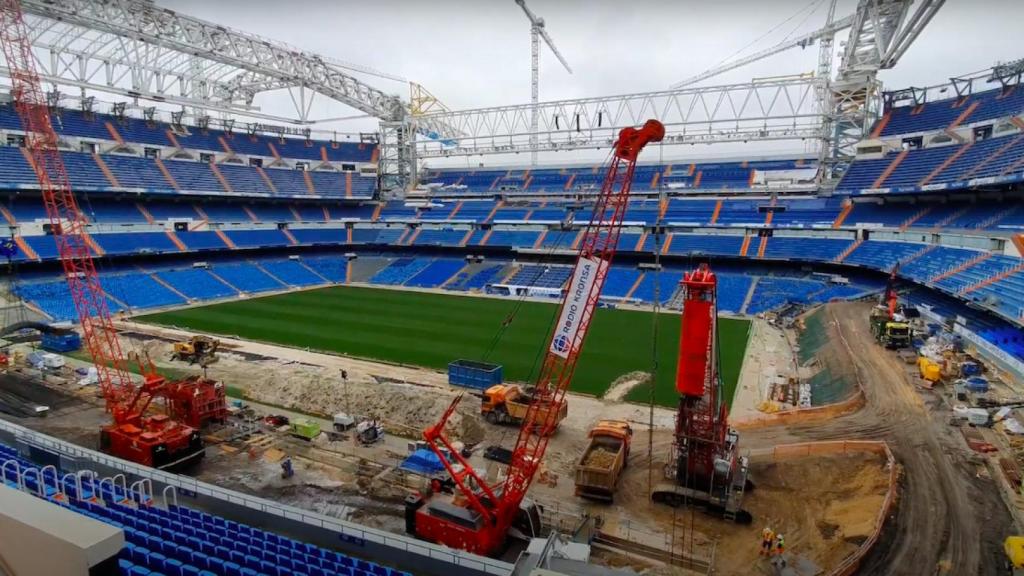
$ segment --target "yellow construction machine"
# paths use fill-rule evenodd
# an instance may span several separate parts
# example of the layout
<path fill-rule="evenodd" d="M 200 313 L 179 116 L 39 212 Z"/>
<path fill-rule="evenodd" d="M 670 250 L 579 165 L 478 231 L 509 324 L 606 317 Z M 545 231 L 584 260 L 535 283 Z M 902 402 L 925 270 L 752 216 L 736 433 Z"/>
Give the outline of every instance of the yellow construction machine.
<path fill-rule="evenodd" d="M 204 367 L 217 361 L 216 353 L 220 345 L 220 340 L 208 336 L 200 335 L 194 335 L 188 341 L 174 343 L 173 351 L 171 359 L 174 360 L 186 361 L 190 364 L 199 364 Z"/>

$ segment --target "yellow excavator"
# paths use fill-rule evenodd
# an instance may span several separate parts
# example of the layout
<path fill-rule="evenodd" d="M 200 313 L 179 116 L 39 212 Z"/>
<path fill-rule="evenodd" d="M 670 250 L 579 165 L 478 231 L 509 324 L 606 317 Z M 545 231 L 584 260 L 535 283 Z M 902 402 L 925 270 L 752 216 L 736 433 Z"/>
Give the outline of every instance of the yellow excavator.
<path fill-rule="evenodd" d="M 173 347 L 172 360 L 186 361 L 190 364 L 198 364 L 204 367 L 217 361 L 216 353 L 220 345 L 220 340 L 208 336 L 200 335 L 194 335 L 189 340 L 182 342 L 176 342 Z"/>
<path fill-rule="evenodd" d="M 1004 554 L 1005 552 L 1004 573 L 1008 576 L 1024 576 L 1024 536 L 1015 536 L 1008 536 L 1004 541 Z"/>

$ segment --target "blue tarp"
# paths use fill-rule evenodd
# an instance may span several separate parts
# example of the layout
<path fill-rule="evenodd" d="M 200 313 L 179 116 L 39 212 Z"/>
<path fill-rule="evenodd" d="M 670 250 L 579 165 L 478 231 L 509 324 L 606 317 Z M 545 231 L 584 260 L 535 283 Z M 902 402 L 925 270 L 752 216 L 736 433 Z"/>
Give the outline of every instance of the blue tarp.
<path fill-rule="evenodd" d="M 444 467 L 437 455 L 431 450 L 424 448 L 419 448 L 403 461 L 400 468 L 425 475 L 430 475 L 442 471 Z"/>

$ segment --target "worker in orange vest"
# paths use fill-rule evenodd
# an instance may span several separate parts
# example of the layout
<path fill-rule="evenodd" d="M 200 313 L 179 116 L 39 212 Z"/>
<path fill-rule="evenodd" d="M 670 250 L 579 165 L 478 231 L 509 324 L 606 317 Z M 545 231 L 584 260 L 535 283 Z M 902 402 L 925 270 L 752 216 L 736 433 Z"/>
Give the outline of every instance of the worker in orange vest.
<path fill-rule="evenodd" d="M 774 537 L 774 533 L 770 527 L 765 527 L 762 532 L 762 548 L 759 555 L 770 556 L 772 552 Z"/>

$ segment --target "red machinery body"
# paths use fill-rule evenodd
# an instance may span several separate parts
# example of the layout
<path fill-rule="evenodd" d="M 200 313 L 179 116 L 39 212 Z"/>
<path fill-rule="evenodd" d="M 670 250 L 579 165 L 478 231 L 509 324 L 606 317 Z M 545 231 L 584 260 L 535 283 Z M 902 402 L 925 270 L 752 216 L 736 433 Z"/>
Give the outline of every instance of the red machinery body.
<path fill-rule="evenodd" d="M 203 441 L 196 430 L 164 416 L 147 416 L 146 411 L 153 398 L 159 395 L 165 384 L 162 378 L 148 378 L 141 387 L 134 383 L 126 368 L 127 362 L 119 342 L 93 260 L 86 220 L 79 209 L 58 146 L 58 138 L 51 124 L 47 102 L 36 68 L 29 35 L 19 0 L 0 0 L 0 40 L 12 83 L 11 93 L 25 133 L 25 147 L 37 178 L 71 297 L 80 323 L 84 341 L 93 359 L 108 411 L 112 413 L 114 423 L 101 430 L 101 446 L 113 455 L 143 464 L 165 467 L 193 461 L 204 456 Z"/>
<path fill-rule="evenodd" d="M 898 294 L 895 286 L 899 269 L 899 263 L 892 268 L 886 287 L 885 297 L 889 320 L 894 320 L 897 311 L 898 303 Z"/>
<path fill-rule="evenodd" d="M 211 423 L 225 421 L 228 415 L 226 395 L 226 390 L 222 383 L 199 376 L 191 376 L 183 380 L 169 382 L 161 392 L 161 396 L 166 400 L 168 412 L 173 419 L 195 428 L 202 428 Z"/>
<path fill-rule="evenodd" d="M 717 324 L 717 278 L 706 264 L 702 264 L 697 270 L 684 274 L 680 343 L 676 380 L 676 386 L 680 396 L 677 414 L 672 458 L 664 472 L 669 483 L 658 486 L 651 495 L 653 500 L 674 506 L 693 505 L 740 523 L 752 522 L 751 514 L 741 508 L 744 491 L 753 486 L 748 479 L 748 460 L 738 454 L 739 435 L 728 427 L 728 407 L 721 397 Z"/>
<path fill-rule="evenodd" d="M 532 401 L 522 424 L 504 482 L 489 486 L 444 436 L 445 425 L 461 397 L 454 401 L 437 424 L 424 431 L 424 438 L 444 465 L 458 489 L 452 499 L 441 493 L 410 497 L 406 503 L 406 531 L 424 539 L 482 555 L 494 555 L 503 549 L 509 529 L 518 520 L 525 520 L 524 525 L 539 526 L 539 518 L 535 509 L 521 517 L 521 505 L 539 467 L 551 435 L 557 427 L 558 406 L 563 402 L 618 243 L 638 155 L 647 143 L 662 141 L 665 126 L 655 120 L 648 120 L 642 128 L 625 128 L 620 133 L 589 223 L 579 244 L 577 261 L 567 287 L 534 391 Z"/>
<path fill-rule="evenodd" d="M 727 405 L 720 398 L 721 387 L 717 343 L 717 278 L 707 265 L 701 265 L 696 271 L 685 273 L 682 281 L 684 292 L 676 386 L 681 396 L 676 425 L 677 466 L 676 477 L 685 486 L 695 488 L 707 488 L 713 485 L 716 460 L 729 463 L 730 467 L 735 466 L 735 454 L 728 454 L 725 448 L 728 429 Z"/>

